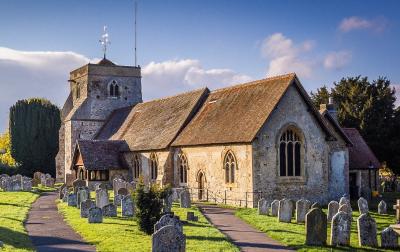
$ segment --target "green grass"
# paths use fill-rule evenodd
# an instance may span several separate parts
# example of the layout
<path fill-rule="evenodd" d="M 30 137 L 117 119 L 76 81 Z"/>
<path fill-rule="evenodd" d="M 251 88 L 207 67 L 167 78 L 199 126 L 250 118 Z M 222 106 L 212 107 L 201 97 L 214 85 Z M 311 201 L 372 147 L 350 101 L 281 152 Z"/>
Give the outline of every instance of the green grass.
<path fill-rule="evenodd" d="M 104 218 L 102 224 L 89 224 L 87 219 L 81 218 L 79 209 L 72 207 L 68 207 L 65 203 L 59 202 L 58 206 L 59 210 L 64 216 L 65 220 L 88 242 L 95 245 L 97 250 L 102 252 L 109 251 L 151 251 L 151 236 L 147 235 L 139 230 L 136 221 L 132 218 L 117 217 L 115 218 Z M 239 251 L 235 246 L 228 241 L 226 237 L 210 224 L 201 214 L 195 206 L 190 209 L 179 208 L 175 203 L 173 209 L 174 213 L 179 216 L 181 220 L 185 220 L 187 211 L 193 211 L 199 218 L 199 222 L 188 222 L 184 227 L 184 232 L 186 236 L 186 251 L 208 251 L 212 252 L 225 251 Z M 121 209 L 118 207 L 118 216 L 121 215 Z M 113 195 L 110 192 L 110 197 Z"/>
<path fill-rule="evenodd" d="M 321 247 L 305 246 L 305 224 L 296 224 L 292 218 L 292 223 L 288 223 L 278 222 L 276 217 L 262 215 L 258 215 L 257 209 L 237 209 L 236 215 L 257 229 L 266 233 L 270 237 L 290 247 L 300 251 L 392 251 L 390 250 L 385 250 L 377 248 L 359 247 L 358 243 L 357 228 L 357 219 L 360 213 L 353 211 L 352 231 L 351 232 L 350 247 L 330 247 L 332 246 Z M 371 216 L 376 220 L 378 235 L 378 242 L 380 245 L 380 233 L 382 230 L 390 225 L 395 223 L 395 217 L 392 215 L 379 215 L 374 212 L 370 212 Z M 328 236 L 327 242 L 330 243 L 330 223 L 328 223 L 327 238 Z"/>
<path fill-rule="evenodd" d="M 28 192 L 0 192 L 0 241 L 4 242 L 4 248 L 0 251 L 35 251 L 31 242 L 24 227 L 23 223 L 26 218 L 31 205 L 39 195 L 34 193 Z"/>

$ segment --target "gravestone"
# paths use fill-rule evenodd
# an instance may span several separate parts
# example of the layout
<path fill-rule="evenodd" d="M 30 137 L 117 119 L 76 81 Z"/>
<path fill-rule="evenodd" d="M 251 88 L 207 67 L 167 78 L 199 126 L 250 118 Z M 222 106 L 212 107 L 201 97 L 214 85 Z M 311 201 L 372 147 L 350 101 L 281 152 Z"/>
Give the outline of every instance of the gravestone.
<path fill-rule="evenodd" d="M 269 213 L 269 202 L 265 199 L 263 198 L 258 201 L 258 214 L 261 215 L 268 215 Z"/>
<path fill-rule="evenodd" d="M 46 175 L 42 173 L 40 175 L 40 184 L 43 186 L 47 185 L 46 184 Z"/>
<path fill-rule="evenodd" d="M 125 195 L 118 194 L 114 196 L 114 203 L 116 206 L 120 206 L 121 205 L 121 201 L 124 196 L 125 198 Z"/>
<path fill-rule="evenodd" d="M 173 195 L 171 194 L 169 195 L 165 198 L 163 200 L 163 213 L 171 213 L 172 206 L 173 200 Z"/>
<path fill-rule="evenodd" d="M 80 208 L 80 203 L 86 201 L 88 199 L 90 199 L 90 192 L 89 188 L 85 187 L 80 187 L 79 189 L 78 187 L 77 196 L 77 207 Z"/>
<path fill-rule="evenodd" d="M 124 179 L 120 178 L 117 178 L 113 179 L 113 185 L 114 195 L 117 195 L 119 190 L 122 188 L 125 188 L 126 189 L 127 182 Z"/>
<path fill-rule="evenodd" d="M 100 208 L 102 208 L 107 205 L 109 204 L 109 198 L 108 191 L 104 189 L 97 189 L 96 192 L 96 206 Z"/>
<path fill-rule="evenodd" d="M 195 216 L 194 212 L 192 212 L 188 211 L 187 214 L 187 221 L 192 221 L 197 222 L 198 220 L 198 216 Z"/>
<path fill-rule="evenodd" d="M 69 194 L 67 190 L 63 197 L 62 201 L 64 202 L 68 202 L 68 194 Z"/>
<path fill-rule="evenodd" d="M 171 225 L 167 225 L 158 230 L 153 234 L 152 235 L 152 252 L 185 252 L 186 250 L 186 238 L 184 234 L 173 226 Z"/>
<path fill-rule="evenodd" d="M 271 216 L 278 216 L 279 204 L 279 200 L 274 200 L 271 204 Z"/>
<path fill-rule="evenodd" d="M 38 187 L 41 182 L 40 179 L 34 178 L 32 180 L 32 186 L 34 187 Z"/>
<path fill-rule="evenodd" d="M 313 208 L 307 213 L 305 218 L 306 234 L 306 245 L 313 245 L 322 246 L 326 244 L 327 236 L 327 217 L 325 213 L 319 208 Z"/>
<path fill-rule="evenodd" d="M 377 247 L 378 244 L 377 239 L 377 232 L 376 223 L 374 219 L 367 213 L 360 215 L 357 220 L 358 235 L 359 243 L 360 246 L 364 246 Z"/>
<path fill-rule="evenodd" d="M 65 192 L 68 190 L 66 185 L 64 183 L 59 189 L 59 199 L 63 199 Z"/>
<path fill-rule="evenodd" d="M 95 202 L 89 199 L 86 200 L 81 202 L 80 207 L 80 214 L 81 218 L 88 218 L 89 214 L 89 210 L 94 207 L 96 207 Z"/>
<path fill-rule="evenodd" d="M 77 195 L 75 193 L 72 193 L 68 194 L 67 200 L 68 202 L 68 206 L 72 206 L 76 207 L 77 205 Z"/>
<path fill-rule="evenodd" d="M 351 226 L 352 217 L 346 213 L 341 211 L 341 212 L 336 213 L 332 219 L 331 227 L 331 231 L 330 242 L 332 246 L 336 246 L 340 245 L 343 246 L 347 246 L 350 244 Z"/>
<path fill-rule="evenodd" d="M 128 195 L 128 191 L 127 188 L 121 188 L 117 191 L 117 195 L 121 195 L 125 196 Z"/>
<path fill-rule="evenodd" d="M 22 187 L 22 185 L 21 180 L 15 178 L 11 180 L 11 191 L 21 191 Z"/>
<path fill-rule="evenodd" d="M 33 175 L 33 179 L 36 179 L 40 181 L 41 179 L 41 177 L 42 173 L 37 171 L 37 173 L 36 171 Z"/>
<path fill-rule="evenodd" d="M 328 222 L 331 222 L 333 217 L 333 216 L 337 214 L 339 209 L 339 203 L 336 201 L 331 201 L 328 205 L 328 213 L 327 218 Z"/>
<path fill-rule="evenodd" d="M 282 199 L 284 200 L 279 201 L 278 218 L 279 222 L 291 222 L 292 215 L 293 209 L 293 204 L 291 200 L 287 199 Z"/>
<path fill-rule="evenodd" d="M 396 205 L 393 206 L 393 209 L 396 210 L 396 220 L 397 224 L 400 224 L 400 199 L 397 199 L 396 201 Z"/>
<path fill-rule="evenodd" d="M 164 214 L 160 219 L 154 226 L 154 232 L 158 231 L 159 230 L 163 227 L 169 225 L 173 226 L 176 229 L 181 232 L 183 232 L 183 225 L 178 216 L 177 216 L 170 214 Z"/>
<path fill-rule="evenodd" d="M 88 223 L 101 223 L 103 222 L 103 218 L 102 209 L 101 209 L 97 207 L 93 207 L 89 209 L 88 219 Z"/>
<path fill-rule="evenodd" d="M 181 208 L 189 208 L 191 207 L 191 203 L 190 194 L 188 190 L 183 190 L 180 194 L 180 204 Z"/>
<path fill-rule="evenodd" d="M 310 208 L 311 202 L 307 200 L 303 199 L 296 201 L 296 222 L 299 223 L 304 223 L 305 221 L 305 216 L 309 210 Z"/>
<path fill-rule="evenodd" d="M 109 187 L 107 182 L 102 182 L 98 184 L 97 183 L 96 190 L 98 189 L 101 189 L 108 190 Z"/>
<path fill-rule="evenodd" d="M 381 234 L 381 247 L 390 249 L 399 248 L 398 235 L 391 227 L 388 227 L 384 229 Z"/>
<path fill-rule="evenodd" d="M 45 181 L 45 186 L 48 187 L 53 188 L 55 183 L 55 179 L 53 178 L 46 178 Z"/>
<path fill-rule="evenodd" d="M 368 207 L 368 203 L 367 200 L 362 197 L 360 197 L 357 203 L 358 203 L 359 213 L 361 214 L 368 213 L 369 209 Z"/>
<path fill-rule="evenodd" d="M 387 205 L 385 201 L 381 200 L 379 204 L 378 205 L 378 214 L 387 214 Z"/>
<path fill-rule="evenodd" d="M 73 192 L 76 193 L 79 187 L 85 187 L 86 185 L 86 181 L 78 179 L 77 179 L 72 182 Z"/>
<path fill-rule="evenodd" d="M 22 190 L 25 191 L 31 191 L 32 189 L 32 180 L 28 178 L 24 179 L 23 178 L 22 185 Z"/>
<path fill-rule="evenodd" d="M 311 207 L 311 209 L 314 208 L 321 208 L 320 204 L 318 202 L 314 202 Z"/>
<path fill-rule="evenodd" d="M 102 212 L 104 217 L 117 217 L 117 208 L 114 204 L 110 203 L 112 204 L 105 205 L 102 209 Z"/>
<path fill-rule="evenodd" d="M 351 217 L 352 215 L 352 209 L 350 205 L 348 204 L 343 204 L 345 205 L 340 205 L 338 210 L 339 212 L 342 211 L 350 215 Z"/>
<path fill-rule="evenodd" d="M 134 203 L 130 195 L 127 195 L 123 197 L 121 201 L 122 215 L 122 216 L 126 217 L 130 217 L 134 216 Z"/>
<path fill-rule="evenodd" d="M 339 208 L 340 206 L 345 204 L 350 205 L 350 201 L 347 197 L 343 196 L 343 198 L 342 196 L 339 202 Z"/>

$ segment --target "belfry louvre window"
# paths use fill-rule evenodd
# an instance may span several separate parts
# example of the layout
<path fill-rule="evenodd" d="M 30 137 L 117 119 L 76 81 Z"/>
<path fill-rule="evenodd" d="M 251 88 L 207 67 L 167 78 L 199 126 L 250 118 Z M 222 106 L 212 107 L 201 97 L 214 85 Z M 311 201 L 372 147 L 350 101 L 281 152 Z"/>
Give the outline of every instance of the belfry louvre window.
<path fill-rule="evenodd" d="M 139 155 L 136 154 L 134 157 L 133 164 L 133 175 L 135 179 L 139 178 L 139 177 L 141 174 L 141 164 Z"/>
<path fill-rule="evenodd" d="M 112 97 L 119 97 L 120 95 L 120 91 L 119 86 L 115 80 L 114 80 L 110 83 L 109 88 L 109 95 Z"/>
<path fill-rule="evenodd" d="M 157 157 L 155 153 L 152 153 L 150 156 L 150 167 L 151 171 L 150 172 L 151 178 L 152 180 L 156 180 L 158 175 L 158 164 Z"/>
<path fill-rule="evenodd" d="M 179 157 L 179 167 L 180 183 L 185 183 L 186 185 L 187 181 L 188 164 L 186 156 L 184 154 L 180 154 Z"/>
<path fill-rule="evenodd" d="M 299 135 L 296 130 L 291 128 L 287 130 L 282 134 L 280 138 L 279 149 L 279 156 L 280 176 L 301 176 L 301 168 L 302 158 L 301 149 L 303 144 Z"/>
<path fill-rule="evenodd" d="M 237 169 L 237 165 L 235 157 L 231 151 L 228 151 L 225 156 L 224 160 L 225 178 L 225 183 L 234 183 L 235 181 L 235 169 Z"/>

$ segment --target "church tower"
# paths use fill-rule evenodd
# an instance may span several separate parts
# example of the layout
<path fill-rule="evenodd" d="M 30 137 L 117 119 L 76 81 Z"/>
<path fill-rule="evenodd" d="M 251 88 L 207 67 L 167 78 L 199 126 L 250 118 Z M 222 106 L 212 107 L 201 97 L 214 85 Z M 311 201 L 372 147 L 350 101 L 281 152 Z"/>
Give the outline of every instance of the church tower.
<path fill-rule="evenodd" d="M 130 66 L 119 66 L 104 57 L 101 61 L 96 64 L 88 64 L 77 69 L 71 72 L 69 81 L 70 87 L 70 93 L 65 103 L 61 113 L 62 117 L 62 125 L 60 131 L 60 137 L 59 152 L 56 158 L 57 170 L 57 181 L 71 182 L 73 179 L 70 168 L 75 144 L 78 139 L 93 139 L 113 110 L 120 108 L 134 105 L 138 103 L 142 102 L 141 79 L 141 71 L 140 67 Z"/>

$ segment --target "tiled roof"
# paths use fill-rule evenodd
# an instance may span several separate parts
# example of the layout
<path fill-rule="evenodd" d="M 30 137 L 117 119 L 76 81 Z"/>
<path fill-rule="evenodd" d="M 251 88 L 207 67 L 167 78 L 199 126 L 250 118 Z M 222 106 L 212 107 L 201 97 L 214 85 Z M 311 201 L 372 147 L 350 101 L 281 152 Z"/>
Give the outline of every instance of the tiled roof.
<path fill-rule="evenodd" d="M 380 168 L 380 163 L 374 154 L 357 129 L 353 128 L 343 128 L 343 130 L 349 138 L 353 144 L 353 146 L 349 148 L 349 169 L 365 169 L 372 165 L 376 168 Z"/>
<path fill-rule="evenodd" d="M 109 117 L 104 125 L 99 131 L 99 132 L 95 138 L 95 139 L 104 140 L 111 138 L 118 130 L 122 125 L 129 114 L 133 107 L 134 106 L 128 106 L 130 107 L 126 107 L 114 110 Z"/>

